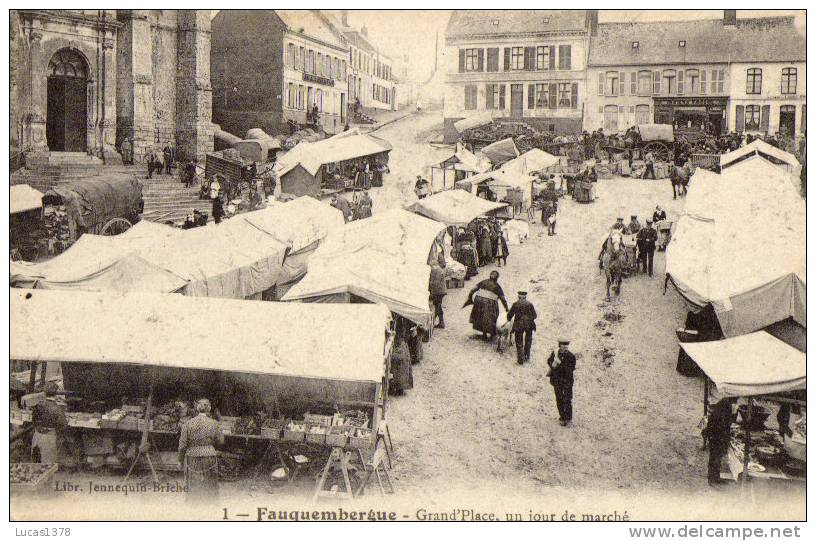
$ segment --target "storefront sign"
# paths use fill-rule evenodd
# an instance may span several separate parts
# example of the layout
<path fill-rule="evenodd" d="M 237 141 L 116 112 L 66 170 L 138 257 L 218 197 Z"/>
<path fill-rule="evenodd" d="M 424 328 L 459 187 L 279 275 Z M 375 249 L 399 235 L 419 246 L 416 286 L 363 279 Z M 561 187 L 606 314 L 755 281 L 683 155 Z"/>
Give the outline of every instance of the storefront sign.
<path fill-rule="evenodd" d="M 333 79 L 316 75 L 307 73 L 303 73 L 303 80 L 307 82 L 312 82 L 328 86 L 334 86 L 334 81 Z"/>

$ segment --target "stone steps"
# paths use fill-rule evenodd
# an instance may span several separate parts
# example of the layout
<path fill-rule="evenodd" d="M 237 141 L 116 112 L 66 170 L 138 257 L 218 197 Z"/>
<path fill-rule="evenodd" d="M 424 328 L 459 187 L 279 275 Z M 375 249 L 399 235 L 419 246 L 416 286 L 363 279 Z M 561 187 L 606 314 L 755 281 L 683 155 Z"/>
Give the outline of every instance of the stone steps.
<path fill-rule="evenodd" d="M 211 214 L 212 205 L 211 201 L 199 199 L 200 186 L 185 187 L 177 177 L 161 175 L 150 179 L 142 178 L 143 188 L 143 197 L 145 205 L 142 218 L 149 221 L 166 222 L 166 221 L 181 222 L 195 209 Z"/>

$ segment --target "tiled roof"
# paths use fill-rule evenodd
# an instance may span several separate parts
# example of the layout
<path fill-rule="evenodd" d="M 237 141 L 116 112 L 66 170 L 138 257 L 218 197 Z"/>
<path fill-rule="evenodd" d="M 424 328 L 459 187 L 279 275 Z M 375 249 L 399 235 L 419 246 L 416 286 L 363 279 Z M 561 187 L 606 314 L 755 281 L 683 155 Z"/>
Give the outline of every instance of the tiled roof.
<path fill-rule="evenodd" d="M 446 37 L 483 36 L 522 33 L 532 33 L 578 31 L 586 30 L 586 10 L 455 10 L 450 17 L 446 31 Z"/>
<path fill-rule="evenodd" d="M 358 31 L 354 29 L 343 29 L 342 32 L 349 44 L 359 49 L 372 53 L 377 53 L 376 48 Z"/>
<path fill-rule="evenodd" d="M 781 62 L 804 61 L 806 56 L 805 35 L 795 27 L 793 16 L 755 19 L 738 19 L 737 26 L 724 26 L 723 20 L 707 20 L 660 22 L 612 23 L 599 25 L 598 34 L 590 39 L 589 66 L 641 65 L 654 64 L 750 62 Z M 679 47 L 679 41 L 685 41 L 685 47 Z M 633 49 L 632 42 L 638 42 L 638 47 Z"/>
<path fill-rule="evenodd" d="M 330 22 L 312 10 L 274 10 L 286 26 L 297 33 L 302 29 L 304 35 L 335 46 L 346 49 L 346 47 L 336 30 L 332 27 Z"/>

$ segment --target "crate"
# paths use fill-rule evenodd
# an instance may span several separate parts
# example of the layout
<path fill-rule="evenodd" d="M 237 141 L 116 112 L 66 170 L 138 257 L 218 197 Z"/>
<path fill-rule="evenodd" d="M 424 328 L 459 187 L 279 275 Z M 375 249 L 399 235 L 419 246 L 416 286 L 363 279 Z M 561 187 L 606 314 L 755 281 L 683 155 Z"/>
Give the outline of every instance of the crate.
<path fill-rule="evenodd" d="M 360 432 L 366 434 L 362 437 L 358 437 L 350 435 L 348 439 L 348 447 L 355 449 L 369 449 L 373 447 L 373 432 L 369 429 L 359 429 Z"/>
<path fill-rule="evenodd" d="M 261 435 L 263 438 L 275 441 L 279 441 L 284 427 L 288 424 L 288 420 L 280 420 L 272 419 L 265 422 L 270 426 L 261 426 Z"/>
<path fill-rule="evenodd" d="M 456 279 L 458 278 L 448 277 L 446 280 L 446 286 L 448 289 L 463 288 L 464 286 L 464 280 Z"/>
<path fill-rule="evenodd" d="M 25 483 L 10 483 L 10 489 L 12 493 L 29 493 L 38 492 L 50 484 L 50 481 L 56 473 L 58 469 L 58 464 L 50 464 L 39 476 L 32 481 Z M 40 467 L 42 464 L 22 463 L 12 463 L 12 465 L 22 465 L 28 467 Z"/>
<path fill-rule="evenodd" d="M 346 426 L 332 426 L 326 436 L 326 440 L 325 442 L 327 446 L 336 447 L 345 447 L 348 442 L 350 428 Z"/>

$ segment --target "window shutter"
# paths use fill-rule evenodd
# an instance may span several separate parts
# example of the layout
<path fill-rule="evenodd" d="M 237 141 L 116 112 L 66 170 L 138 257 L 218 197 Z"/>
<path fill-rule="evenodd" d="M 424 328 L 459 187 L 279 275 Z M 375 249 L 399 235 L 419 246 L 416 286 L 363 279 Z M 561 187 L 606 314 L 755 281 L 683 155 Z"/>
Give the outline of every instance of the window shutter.
<path fill-rule="evenodd" d="M 684 92 L 684 71 L 680 70 L 677 74 L 677 93 L 681 96 Z"/>
<path fill-rule="evenodd" d="M 505 47 L 504 50 L 504 71 L 510 71 L 510 67 L 511 49 L 510 47 Z"/>
<path fill-rule="evenodd" d="M 599 96 L 603 96 L 605 92 L 605 75 L 603 72 L 599 72 L 601 73 L 598 73 L 598 94 Z"/>
<path fill-rule="evenodd" d="M 700 93 L 704 95 L 707 94 L 707 70 L 701 70 L 700 75 Z"/>
<path fill-rule="evenodd" d="M 554 46 L 550 46 L 549 49 L 549 69 L 554 71 L 555 67 L 556 47 Z"/>
<path fill-rule="evenodd" d="M 630 72 L 630 95 L 635 96 L 637 95 L 637 72 Z"/>
<path fill-rule="evenodd" d="M 484 71 L 484 49 L 480 48 L 479 50 L 478 48 L 478 60 L 477 71 Z"/>
<path fill-rule="evenodd" d="M 619 85 L 618 89 L 619 91 L 619 95 L 625 95 L 625 89 L 626 83 L 625 72 L 619 72 Z"/>
<path fill-rule="evenodd" d="M 769 129 L 770 113 L 770 105 L 762 105 L 761 109 L 760 124 L 760 130 L 767 133 Z"/>
<path fill-rule="evenodd" d="M 500 111 L 505 109 L 505 85 L 500 83 L 499 88 L 499 107 Z"/>
<path fill-rule="evenodd" d="M 656 95 L 660 94 L 660 88 L 661 82 L 660 78 L 661 76 L 660 72 L 656 70 L 653 74 L 653 94 L 657 94 Z"/>
<path fill-rule="evenodd" d="M 800 128 L 800 135 L 806 133 L 806 105 L 802 105 L 801 121 Z"/>
<path fill-rule="evenodd" d="M 577 109 L 578 107 L 578 84 L 576 83 L 572 83 L 571 104 L 572 109 Z"/>
<path fill-rule="evenodd" d="M 744 106 L 740 105 L 736 106 L 735 128 L 738 134 L 744 132 L 744 123 L 745 119 L 744 110 Z"/>
<path fill-rule="evenodd" d="M 560 45 L 559 48 L 559 70 L 567 70 L 571 69 L 571 45 Z"/>
<path fill-rule="evenodd" d="M 525 70 L 531 71 L 536 69 L 536 48 L 533 46 L 529 47 L 525 47 L 524 54 L 524 60 Z"/>
<path fill-rule="evenodd" d="M 465 70 L 465 49 L 459 49 L 459 70 L 458 68 L 459 73 L 463 73 Z"/>
<path fill-rule="evenodd" d="M 549 109 L 557 109 L 557 83 L 549 83 Z"/>
<path fill-rule="evenodd" d="M 487 67 L 486 71 L 491 72 L 499 72 L 499 48 L 487 48 Z"/>
<path fill-rule="evenodd" d="M 489 109 L 494 109 L 495 105 L 493 100 L 494 98 L 493 87 L 494 89 L 494 84 L 485 84 L 486 109 L 491 110 Z"/>
<path fill-rule="evenodd" d="M 529 85 L 528 83 L 528 109 L 534 109 L 535 107 L 535 84 L 530 83 Z"/>

